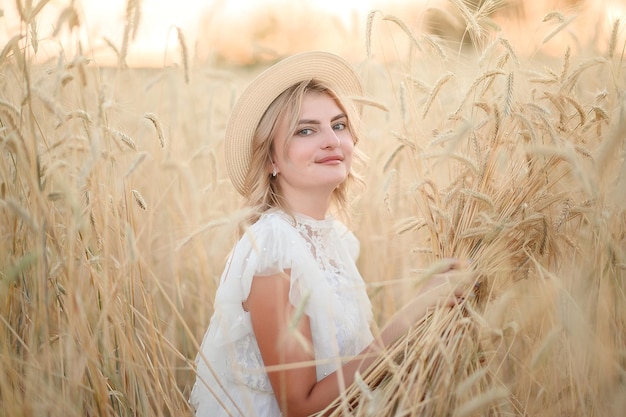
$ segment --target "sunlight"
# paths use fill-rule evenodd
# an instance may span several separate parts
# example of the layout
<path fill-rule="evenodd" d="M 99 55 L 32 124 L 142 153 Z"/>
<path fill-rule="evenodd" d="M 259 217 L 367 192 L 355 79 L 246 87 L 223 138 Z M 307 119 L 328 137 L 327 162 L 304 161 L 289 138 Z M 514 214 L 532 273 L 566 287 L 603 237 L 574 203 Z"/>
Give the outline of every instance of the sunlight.
<path fill-rule="evenodd" d="M 451 4 L 448 0 L 185 0 L 172 1 L 143 0 L 137 33 L 129 41 L 125 63 L 132 67 L 156 67 L 181 64 L 180 43 L 175 29 L 179 28 L 184 36 L 190 60 L 197 64 L 251 65 L 303 50 L 320 49 L 340 54 L 352 59 L 362 59 L 365 52 L 366 25 L 368 14 L 374 10 L 380 11 L 375 24 L 376 29 L 383 27 L 381 21 L 384 15 L 392 15 L 401 19 L 412 29 L 418 30 L 429 7 L 445 8 L 449 11 L 438 15 L 458 20 L 460 16 L 449 15 Z M 99 65 L 117 65 L 118 53 L 123 44 L 127 0 L 110 0 L 106 2 L 98 0 L 59 0 L 49 3 L 36 20 L 37 45 L 32 45 L 32 55 L 39 63 L 57 55 L 61 48 L 67 56 L 75 55 L 78 43 Z M 602 34 L 601 39 L 606 39 L 613 23 L 618 19 L 624 24 L 626 9 L 620 0 L 598 0 L 585 2 L 585 13 L 576 20 L 580 23 L 572 31 L 564 31 L 560 38 L 569 42 L 571 32 L 582 39 L 591 38 L 594 30 Z M 509 25 L 502 24 L 504 34 L 522 50 L 532 51 L 546 34 L 541 30 L 552 30 L 549 23 L 540 23 L 549 6 L 520 0 L 509 3 L 523 12 L 524 21 Z M 20 19 L 15 9 L 16 2 L 7 0 L 0 7 L 4 14 L 0 21 L 0 42 L 7 42 L 13 35 L 24 31 L 19 25 Z M 64 26 L 56 37 L 51 36 L 59 22 L 59 18 L 70 5 L 75 5 L 81 26 L 71 32 Z M 396 44 L 388 25 L 386 29 L 376 33 L 378 45 L 384 49 L 405 48 Z M 547 52 L 561 48 L 557 38 L 543 49 Z M 540 22 L 529 29 L 523 22 Z M 624 32 L 623 28 L 619 33 L 620 39 Z M 511 15 L 518 20 L 521 15 Z M 504 19 L 512 17 L 504 13 Z M 554 0 L 555 5 L 562 0 Z M 443 30 L 451 30 L 444 25 Z"/>
<path fill-rule="evenodd" d="M 371 0 L 344 0 L 339 2 L 331 0 L 306 0 L 295 2 L 280 0 L 183 0 L 173 1 L 143 0 L 139 30 L 129 46 L 127 62 L 130 66 L 148 66 L 161 65 L 168 61 L 169 51 L 177 45 L 176 37 L 171 31 L 174 26 L 181 28 L 192 52 L 200 37 L 206 37 L 208 30 L 214 38 L 231 40 L 242 35 L 233 31 L 233 27 L 241 26 L 244 30 L 251 25 L 258 27 L 258 22 L 252 22 L 255 14 L 270 10 L 279 18 L 286 17 L 282 11 L 295 5 L 309 9 L 315 9 L 333 17 L 343 25 L 346 31 L 350 31 L 355 19 L 363 20 L 375 2 Z M 82 24 L 78 39 L 94 51 L 95 60 L 104 65 L 115 64 L 116 56 L 110 45 L 118 47 L 122 43 L 127 0 L 84 0 L 74 2 Z M 53 31 L 59 16 L 70 3 L 58 1 L 47 7 L 39 17 L 37 24 L 43 50 L 38 53 L 39 59 L 56 55 L 59 45 L 47 45 L 45 41 Z M 0 9 L 4 11 L 4 18 L 0 20 L 0 40 L 5 42 L 19 31 L 19 18 L 13 1 L 5 1 Z M 62 32 L 58 38 L 67 52 L 75 46 L 77 35 Z M 202 28 L 202 34 L 198 33 L 200 24 L 208 19 L 214 26 Z M 46 53 L 45 47 L 55 50 Z M 312 22 L 303 22 L 308 26 Z M 391 3 L 404 2 L 396 0 Z"/>
<path fill-rule="evenodd" d="M 177 47 L 177 38 L 169 32 L 173 26 L 181 28 L 191 48 L 198 44 L 199 48 L 211 49 L 214 45 L 206 45 L 206 38 L 228 42 L 233 54 L 239 54 L 235 49 L 249 47 L 250 40 L 232 28 L 242 26 L 241 30 L 246 33 L 253 27 L 258 27 L 258 22 L 254 22 L 254 14 L 272 9 L 277 11 L 276 15 L 280 18 L 280 10 L 287 6 L 287 2 L 279 0 L 212 0 L 208 1 L 194 0 L 181 0 L 174 2 L 164 2 L 156 0 L 144 0 L 142 4 L 142 17 L 138 33 L 129 49 L 129 66 L 148 66 L 161 65 L 169 60 L 164 54 Z M 99 51 L 98 58 L 102 63 L 112 64 L 116 57 L 102 45 L 102 39 L 106 38 L 114 43 L 121 43 L 125 14 L 126 0 L 113 0 L 106 2 L 95 0 L 83 0 L 82 5 L 93 48 Z M 339 2 L 331 0 L 308 0 L 297 2 L 307 8 L 315 9 L 335 17 L 343 26 L 345 31 L 350 32 L 353 28 L 355 19 L 363 21 L 371 8 L 376 6 L 376 1 L 368 0 L 344 0 Z M 211 21 L 211 27 L 202 25 L 203 19 Z M 248 45 L 237 46 L 237 38 Z M 244 59 L 240 53 L 234 60 Z M 390 3 L 403 3 L 403 0 L 397 0 Z M 118 22 L 111 26 L 110 22 Z"/>
<path fill-rule="evenodd" d="M 613 22 L 619 19 L 624 23 L 625 18 L 626 20 L 626 6 L 622 3 L 616 0 L 606 5 L 606 14 L 609 20 L 609 21 Z"/>

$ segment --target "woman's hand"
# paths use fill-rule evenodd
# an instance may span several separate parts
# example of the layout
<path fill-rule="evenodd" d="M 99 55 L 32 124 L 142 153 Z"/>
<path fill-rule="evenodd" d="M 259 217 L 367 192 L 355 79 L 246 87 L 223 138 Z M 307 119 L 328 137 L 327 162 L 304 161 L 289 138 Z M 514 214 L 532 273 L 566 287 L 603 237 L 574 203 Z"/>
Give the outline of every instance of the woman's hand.
<path fill-rule="evenodd" d="M 468 270 L 469 263 L 465 261 L 461 261 L 457 259 L 446 259 L 435 266 L 435 269 L 428 280 L 421 288 L 416 297 L 410 304 L 416 303 L 421 305 L 427 309 L 435 307 L 445 306 L 452 307 L 462 301 L 472 293 L 476 279 L 475 272 Z"/>
<path fill-rule="evenodd" d="M 387 346 L 404 334 L 413 326 L 419 322 L 431 309 L 439 307 L 452 307 L 460 303 L 472 293 L 476 279 L 476 273 L 468 269 L 469 263 L 455 259 L 446 259 L 433 267 L 433 270 L 428 273 L 429 277 L 412 300 L 394 316 L 381 333 L 382 343 Z"/>

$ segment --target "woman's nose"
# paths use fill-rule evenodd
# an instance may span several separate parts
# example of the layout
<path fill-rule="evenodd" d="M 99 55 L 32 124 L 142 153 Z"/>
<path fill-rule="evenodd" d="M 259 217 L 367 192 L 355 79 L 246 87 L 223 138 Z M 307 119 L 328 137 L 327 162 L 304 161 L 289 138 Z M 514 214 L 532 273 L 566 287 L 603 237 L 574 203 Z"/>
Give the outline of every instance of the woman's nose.
<path fill-rule="evenodd" d="M 328 128 L 324 133 L 323 149 L 324 148 L 334 148 L 339 146 L 340 145 L 340 141 L 334 129 L 330 128 Z"/>

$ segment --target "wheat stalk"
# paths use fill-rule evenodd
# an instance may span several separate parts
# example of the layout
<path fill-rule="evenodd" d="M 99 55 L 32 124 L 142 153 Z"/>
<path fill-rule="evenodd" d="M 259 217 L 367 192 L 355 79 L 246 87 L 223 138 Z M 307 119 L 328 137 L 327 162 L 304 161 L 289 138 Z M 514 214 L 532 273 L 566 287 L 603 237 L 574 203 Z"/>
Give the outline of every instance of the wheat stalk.
<path fill-rule="evenodd" d="M 472 36 L 477 38 L 481 34 L 481 29 L 479 24 L 475 17 L 464 2 L 460 0 L 448 0 L 459 10 L 465 21 L 467 26 L 467 29 Z"/>
<path fill-rule="evenodd" d="M 597 57 L 588 60 L 580 64 L 562 83 L 560 89 L 561 93 L 569 94 L 578 80 L 582 73 L 586 70 L 594 66 L 602 64 L 606 62 L 605 58 Z"/>
<path fill-rule="evenodd" d="M 512 71 L 507 77 L 505 93 L 503 111 L 505 117 L 508 117 L 512 113 L 512 109 L 514 97 L 513 98 L 514 92 L 514 74 Z"/>
<path fill-rule="evenodd" d="M 109 133 L 115 137 L 119 139 L 127 146 L 131 149 L 136 151 L 137 147 L 133 139 L 125 133 L 119 130 L 113 128 L 107 127 L 104 129 Z"/>
<path fill-rule="evenodd" d="M 30 215 L 29 211 L 18 202 L 13 199 L 9 198 L 7 199 L 3 199 L 2 203 L 6 206 L 18 217 L 33 231 L 38 231 L 39 227 L 35 219 Z"/>
<path fill-rule="evenodd" d="M 143 151 L 139 152 L 132 162 L 128 169 L 124 175 L 126 177 L 130 176 L 145 159 L 147 157 L 148 153 Z"/>
<path fill-rule="evenodd" d="M 496 68 L 503 68 L 507 63 L 510 57 L 511 56 L 509 52 L 507 51 L 499 57 L 496 63 Z"/>
<path fill-rule="evenodd" d="M 437 95 L 443 86 L 447 82 L 455 76 L 451 73 L 447 73 L 438 79 L 427 98 L 422 115 L 422 119 L 425 119 L 431 106 Z"/>
<path fill-rule="evenodd" d="M 111 40 L 106 37 L 103 37 L 103 40 L 107 45 L 115 54 L 118 60 L 118 62 L 122 62 L 122 57 L 121 53 Z"/>
<path fill-rule="evenodd" d="M 508 55 L 512 58 L 516 65 L 520 66 L 520 62 L 513 48 L 507 39 L 499 37 L 499 41 L 506 49 L 508 53 Z"/>
<path fill-rule="evenodd" d="M 461 111 L 465 104 L 468 100 L 470 96 L 475 90 L 480 83 L 487 79 L 493 78 L 498 75 L 505 75 L 507 74 L 503 71 L 499 69 L 497 70 L 489 70 L 483 73 L 481 76 L 474 80 L 472 84 L 463 98 L 461 102 L 456 111 L 451 114 L 458 115 Z"/>
<path fill-rule="evenodd" d="M 141 193 L 137 190 L 133 189 L 131 192 L 135 200 L 135 201 L 142 210 L 146 211 L 147 209 L 147 205 Z"/>
<path fill-rule="evenodd" d="M 126 60 L 128 52 L 129 42 L 135 38 L 139 25 L 141 14 L 141 6 L 139 0 L 127 0 L 126 5 L 126 13 L 125 18 L 126 20 L 124 28 L 122 44 L 118 56 L 119 57 L 118 66 L 125 69 L 127 66 Z"/>
<path fill-rule="evenodd" d="M 58 36 L 63 27 L 66 22 L 70 31 L 80 26 L 80 19 L 79 15 L 77 11 L 72 4 L 63 9 L 58 18 L 55 25 L 55 29 L 52 35 L 54 37 Z"/>
<path fill-rule="evenodd" d="M 412 218 L 401 219 L 398 223 L 395 228 L 396 229 L 395 234 L 401 234 L 405 233 L 409 231 L 414 231 L 418 230 L 423 227 L 426 226 L 426 222 L 422 219 L 411 217 Z"/>
<path fill-rule="evenodd" d="M 570 96 L 563 96 L 563 99 L 572 105 L 575 109 L 578 115 L 580 120 L 580 124 L 578 125 L 582 126 L 585 125 L 586 121 L 586 117 L 585 112 L 581 105 L 580 105 L 578 101 Z"/>
<path fill-rule="evenodd" d="M 18 44 L 20 40 L 24 37 L 21 33 L 13 36 L 4 46 L 0 54 L 0 65 L 3 65 L 10 51 L 13 51 L 16 56 L 19 54 Z"/>
<path fill-rule="evenodd" d="M 381 13 L 380 11 L 374 10 L 369 12 L 367 17 L 366 24 L 366 33 L 365 37 L 366 45 L 366 55 L 369 60 L 372 56 L 371 46 L 372 32 L 374 19 L 377 13 Z"/>
<path fill-rule="evenodd" d="M 501 37 L 499 33 L 483 50 L 478 61 L 479 68 L 485 66 L 487 59 L 491 57 L 493 53 L 497 46 L 498 45 L 502 44 L 501 41 Z"/>
<path fill-rule="evenodd" d="M 184 35 L 182 31 L 179 27 L 176 27 L 177 35 L 178 39 L 181 49 L 181 55 L 183 63 L 184 74 L 185 84 L 189 84 L 190 80 L 189 71 L 189 61 L 188 50 Z"/>
<path fill-rule="evenodd" d="M 423 35 L 421 38 L 430 48 L 436 52 L 439 57 L 441 61 L 447 61 L 447 55 L 444 49 L 441 45 L 439 41 L 439 40 L 432 36 L 428 35 Z"/>
<path fill-rule="evenodd" d="M 383 103 L 379 101 L 364 97 L 352 97 L 352 99 L 355 103 L 373 107 L 386 112 L 389 111 L 388 107 Z"/>
<path fill-rule="evenodd" d="M 607 54 L 608 58 L 611 59 L 615 56 L 614 55 L 616 47 L 618 35 L 621 22 L 620 19 L 616 19 L 612 26 L 611 36 L 610 36 L 608 49 Z"/>
<path fill-rule="evenodd" d="M 547 22 L 552 20 L 556 20 L 559 22 L 563 22 L 565 21 L 565 17 L 562 12 L 558 11 L 551 11 L 545 15 L 542 21 Z"/>
<path fill-rule="evenodd" d="M 562 31 L 574 21 L 577 17 L 578 16 L 574 15 L 562 21 L 557 28 L 556 28 L 543 39 L 542 44 L 545 44 Z M 544 21 L 548 21 L 546 20 L 544 19 Z"/>
<path fill-rule="evenodd" d="M 85 110 L 79 109 L 80 110 L 76 110 L 68 112 L 65 117 L 65 120 L 70 120 L 76 118 L 82 119 L 83 120 L 88 123 L 92 123 L 91 115 L 87 112 Z"/>
<path fill-rule="evenodd" d="M 157 135 L 161 148 L 165 148 L 165 138 L 164 136 L 162 127 L 157 117 L 154 113 L 145 113 L 143 117 L 148 120 L 152 123 L 157 133 Z"/>
<path fill-rule="evenodd" d="M 407 25 L 404 21 L 397 17 L 392 15 L 384 15 L 382 19 L 388 21 L 395 23 L 405 34 L 411 41 L 413 45 L 419 47 L 419 43 L 417 38 L 411 29 Z"/>

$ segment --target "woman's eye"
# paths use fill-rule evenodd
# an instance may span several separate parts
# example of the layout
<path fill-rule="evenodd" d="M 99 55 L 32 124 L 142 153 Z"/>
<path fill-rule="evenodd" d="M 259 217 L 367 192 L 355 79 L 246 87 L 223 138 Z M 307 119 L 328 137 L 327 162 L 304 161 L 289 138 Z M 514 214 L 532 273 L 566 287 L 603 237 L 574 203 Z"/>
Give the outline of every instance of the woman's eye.
<path fill-rule="evenodd" d="M 313 133 L 313 129 L 309 128 L 305 128 L 300 130 L 296 133 L 300 136 L 308 136 L 312 134 Z"/>
<path fill-rule="evenodd" d="M 339 130 L 339 131 L 343 130 L 347 128 L 346 123 L 342 122 L 335 124 L 333 127 L 334 130 Z"/>

